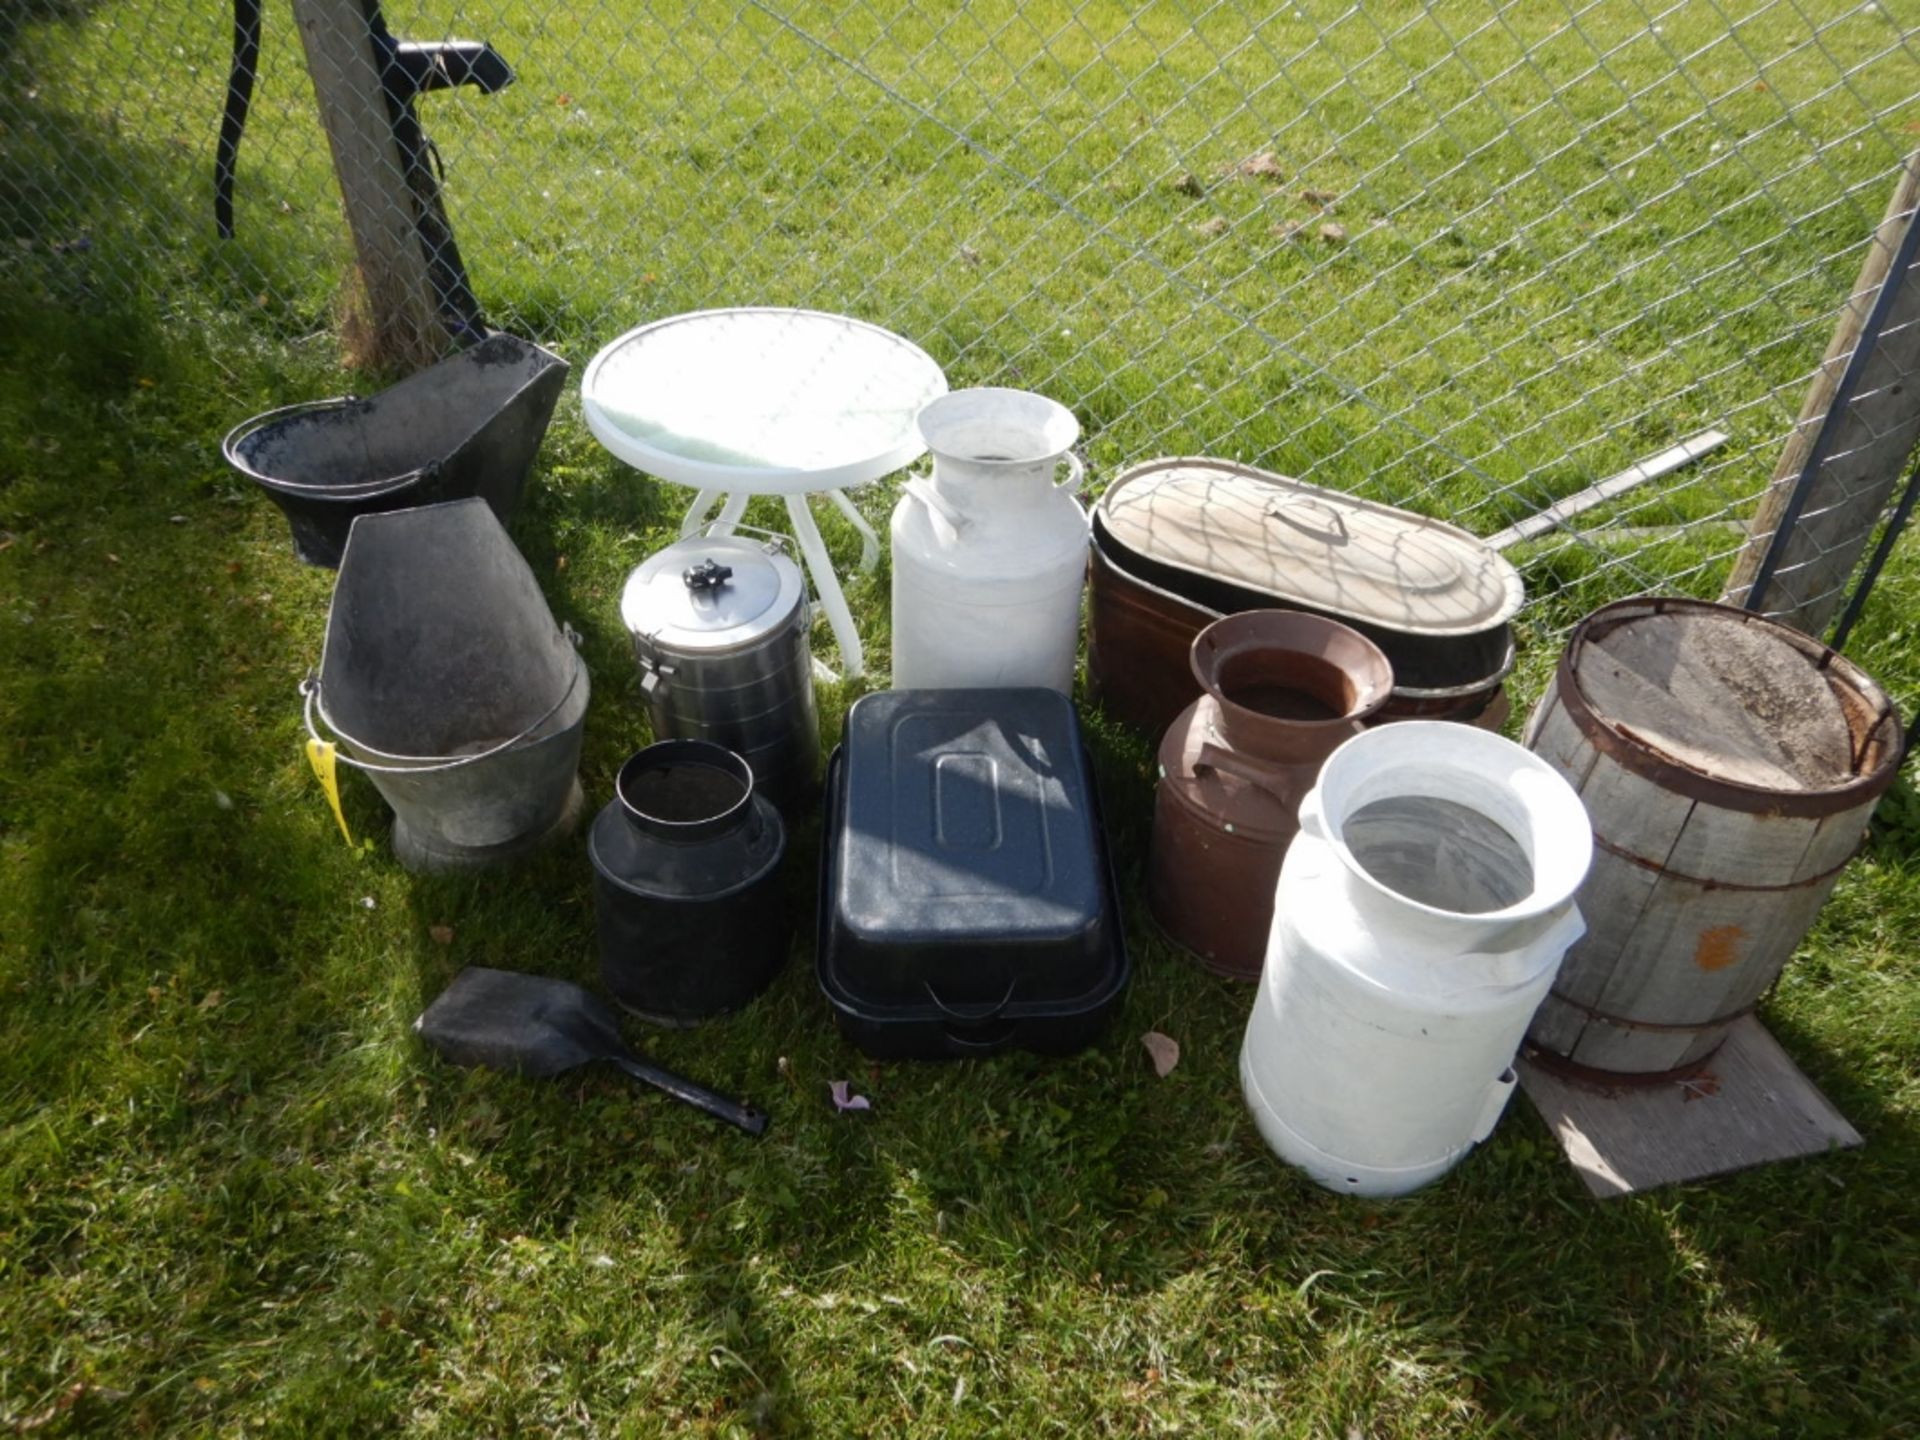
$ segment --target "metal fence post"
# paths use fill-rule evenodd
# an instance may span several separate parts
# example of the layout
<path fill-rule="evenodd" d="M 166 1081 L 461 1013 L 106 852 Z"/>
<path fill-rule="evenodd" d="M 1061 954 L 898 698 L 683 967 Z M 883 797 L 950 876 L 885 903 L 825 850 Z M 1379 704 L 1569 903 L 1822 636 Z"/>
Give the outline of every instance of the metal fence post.
<path fill-rule="evenodd" d="M 432 361 L 446 352 L 450 340 L 437 315 L 436 293 L 415 217 L 415 203 L 394 134 L 373 38 L 369 0 L 291 0 L 354 243 L 367 306 L 368 360 L 407 369 Z"/>
<path fill-rule="evenodd" d="M 1912 239 L 1920 200 L 1920 153 L 1909 158 L 1793 432 L 1749 524 L 1749 535 L 1721 599 L 1757 610 L 1811 634 L 1823 634 L 1844 598 L 1845 588 L 1920 438 L 1920 275 Z"/>

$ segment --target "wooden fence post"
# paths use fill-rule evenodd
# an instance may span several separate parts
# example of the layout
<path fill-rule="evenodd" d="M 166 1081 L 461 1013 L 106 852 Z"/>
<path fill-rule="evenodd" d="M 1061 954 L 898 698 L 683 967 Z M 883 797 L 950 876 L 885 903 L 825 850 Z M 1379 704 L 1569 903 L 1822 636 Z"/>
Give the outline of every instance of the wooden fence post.
<path fill-rule="evenodd" d="M 443 356 L 450 339 L 438 315 L 435 290 L 418 229 L 415 200 L 395 138 L 374 43 L 367 0 L 291 0 L 353 238 L 366 303 L 369 338 L 365 358 L 386 368 L 413 369 Z"/>
<path fill-rule="evenodd" d="M 1858 281 L 1768 487 L 1749 522 L 1749 535 L 1721 598 L 1728 604 L 1745 605 L 1823 431 L 1830 431 L 1821 462 L 1760 597 L 1762 613 L 1817 636 L 1824 634 L 1844 597 L 1845 588 L 1920 437 L 1920 258 L 1899 274 L 1892 273 L 1895 257 L 1920 205 L 1920 153 L 1907 160 L 1887 212 L 1871 244 Z M 1863 326 L 1883 287 L 1892 287 L 1891 305 L 1845 409 L 1834 411 L 1835 392 L 1861 338 Z"/>

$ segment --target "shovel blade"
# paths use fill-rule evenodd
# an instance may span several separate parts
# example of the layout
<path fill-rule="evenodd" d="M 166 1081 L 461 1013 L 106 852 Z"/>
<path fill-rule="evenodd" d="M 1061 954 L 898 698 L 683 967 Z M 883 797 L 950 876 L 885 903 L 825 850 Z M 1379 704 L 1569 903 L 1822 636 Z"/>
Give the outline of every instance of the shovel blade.
<path fill-rule="evenodd" d="M 578 985 L 556 978 L 472 966 L 464 968 L 414 1023 L 417 1034 L 446 1059 L 463 1066 L 478 1066 L 539 1078 L 558 1075 L 588 1062 L 624 1054 L 625 1049 L 608 1006 Z"/>

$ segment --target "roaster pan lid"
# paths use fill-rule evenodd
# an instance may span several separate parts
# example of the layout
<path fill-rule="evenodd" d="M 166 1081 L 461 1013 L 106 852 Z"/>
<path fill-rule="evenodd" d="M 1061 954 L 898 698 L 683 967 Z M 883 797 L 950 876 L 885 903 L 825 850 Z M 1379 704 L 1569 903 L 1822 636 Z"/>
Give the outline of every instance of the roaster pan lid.
<path fill-rule="evenodd" d="M 1525 592 L 1518 572 L 1486 543 L 1462 529 L 1409 512 L 1223 460 L 1181 457 L 1148 462 L 1118 476 L 1098 503 L 1098 516 L 1111 539 L 1142 556 L 1191 573 L 1233 582 L 1272 595 L 1276 601 L 1405 633 L 1464 636 L 1506 623 L 1521 606 Z"/>
<path fill-rule="evenodd" d="M 1125 955 L 1087 759 L 1071 702 L 1055 691 L 1039 689 L 881 691 L 860 698 L 849 710 L 832 788 L 823 857 L 823 937 L 817 961 L 822 985 L 835 1002 L 873 1018 L 963 1023 L 1065 1016 L 1107 1000 L 1125 975 Z"/>

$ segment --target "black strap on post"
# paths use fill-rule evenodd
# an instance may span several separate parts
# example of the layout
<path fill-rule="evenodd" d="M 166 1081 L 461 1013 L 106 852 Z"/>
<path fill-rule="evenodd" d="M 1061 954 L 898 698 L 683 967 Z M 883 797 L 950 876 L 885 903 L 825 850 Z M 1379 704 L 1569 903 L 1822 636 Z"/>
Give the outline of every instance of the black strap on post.
<path fill-rule="evenodd" d="M 221 239 L 232 239 L 234 232 L 233 193 L 238 149 L 248 114 L 258 62 L 262 29 L 262 0 L 234 0 L 233 43 L 228 88 L 216 151 L 214 207 L 217 233 Z"/>

